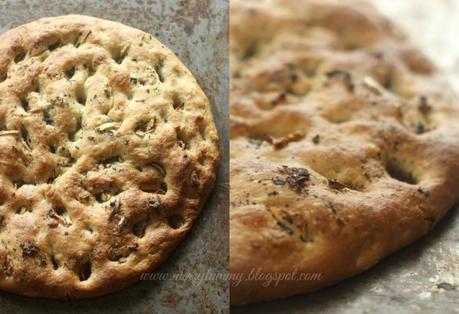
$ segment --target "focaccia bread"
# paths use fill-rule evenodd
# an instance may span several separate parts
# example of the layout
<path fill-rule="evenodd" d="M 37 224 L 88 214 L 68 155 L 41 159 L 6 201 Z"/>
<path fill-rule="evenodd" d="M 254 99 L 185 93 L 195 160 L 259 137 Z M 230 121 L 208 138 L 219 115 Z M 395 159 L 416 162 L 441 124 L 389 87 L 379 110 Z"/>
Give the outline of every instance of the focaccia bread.
<path fill-rule="evenodd" d="M 170 50 L 147 33 L 121 24 L 85 16 L 65 16 L 42 19 L 16 28 L 0 36 L 0 289 L 24 295 L 54 298 L 86 298 L 113 292 L 138 280 L 140 273 L 150 271 L 161 263 L 185 235 L 213 187 L 219 155 L 217 134 L 208 100 L 192 75 Z"/>
<path fill-rule="evenodd" d="M 366 270 L 384 257 L 426 234 L 459 199 L 459 103 L 440 72 L 403 34 L 366 2 L 333 0 L 256 0 L 233 0 L 231 4 L 230 40 L 231 50 L 231 151 L 230 268 L 232 273 L 231 304 L 242 304 L 314 291 Z"/>

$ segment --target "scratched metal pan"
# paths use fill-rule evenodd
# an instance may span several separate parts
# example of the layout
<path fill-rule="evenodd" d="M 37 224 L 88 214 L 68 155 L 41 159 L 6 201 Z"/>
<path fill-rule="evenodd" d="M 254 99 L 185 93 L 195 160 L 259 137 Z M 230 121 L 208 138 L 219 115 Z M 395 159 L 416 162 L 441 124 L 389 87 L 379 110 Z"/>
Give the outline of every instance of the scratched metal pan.
<path fill-rule="evenodd" d="M 0 292 L 0 313 L 92 313 L 158 313 L 179 312 L 210 313 L 227 312 L 229 299 L 227 282 L 223 276 L 210 276 L 205 281 L 188 278 L 181 280 L 172 279 L 170 274 L 226 274 L 228 267 L 228 130 L 227 126 L 228 96 L 228 2 L 224 0 L 190 0 L 186 1 L 174 0 L 138 0 L 110 1 L 88 0 L 24 0 L 20 1 L 8 0 L 0 0 L 0 33 L 30 21 L 43 17 L 70 14 L 84 14 L 120 22 L 140 29 L 152 34 L 176 53 L 180 59 L 193 73 L 211 101 L 213 113 L 220 135 L 223 160 L 219 169 L 217 185 L 204 209 L 188 235 L 174 252 L 156 272 L 169 274 L 166 280 L 142 281 L 117 293 L 103 297 L 80 301 L 61 301 L 42 299 L 33 299 Z"/>

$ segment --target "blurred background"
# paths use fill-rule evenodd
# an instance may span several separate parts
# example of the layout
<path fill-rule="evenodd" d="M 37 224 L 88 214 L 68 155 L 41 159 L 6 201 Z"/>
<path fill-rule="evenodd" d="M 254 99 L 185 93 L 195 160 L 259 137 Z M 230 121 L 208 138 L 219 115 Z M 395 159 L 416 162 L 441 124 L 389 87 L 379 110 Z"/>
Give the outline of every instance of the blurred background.
<path fill-rule="evenodd" d="M 422 50 L 426 54 L 448 75 L 450 81 L 459 94 L 459 38 L 458 34 L 459 28 L 459 0 L 371 0 L 372 3 L 384 14 L 393 20 L 407 32 L 411 38 Z"/>

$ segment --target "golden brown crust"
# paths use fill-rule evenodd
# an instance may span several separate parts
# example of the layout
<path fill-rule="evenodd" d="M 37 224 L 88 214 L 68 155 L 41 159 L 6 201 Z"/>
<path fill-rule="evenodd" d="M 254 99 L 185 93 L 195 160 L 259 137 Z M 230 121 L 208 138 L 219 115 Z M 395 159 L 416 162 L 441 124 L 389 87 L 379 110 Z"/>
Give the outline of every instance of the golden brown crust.
<path fill-rule="evenodd" d="M 208 100 L 191 74 L 172 52 L 148 34 L 121 24 L 90 17 L 76 15 L 42 19 L 19 27 L 0 36 L 0 285 L 5 290 L 25 295 L 55 298 L 85 298 L 113 292 L 138 280 L 140 273 L 150 271 L 164 259 L 187 232 L 213 186 L 219 157 L 217 133 L 213 121 Z"/>
<path fill-rule="evenodd" d="M 265 280 L 232 281 L 231 304 L 241 304 L 313 291 L 363 271 L 384 257 L 425 234 L 458 199 L 459 165 L 459 111 L 456 98 L 438 71 L 416 48 L 370 5 L 360 1 L 319 0 L 301 1 L 274 0 L 256 1 L 234 0 L 231 6 L 231 159 L 230 268 L 232 273 L 247 277 L 255 270 L 265 274 L 300 273 L 321 274 L 320 280 L 285 280 L 267 285 Z"/>

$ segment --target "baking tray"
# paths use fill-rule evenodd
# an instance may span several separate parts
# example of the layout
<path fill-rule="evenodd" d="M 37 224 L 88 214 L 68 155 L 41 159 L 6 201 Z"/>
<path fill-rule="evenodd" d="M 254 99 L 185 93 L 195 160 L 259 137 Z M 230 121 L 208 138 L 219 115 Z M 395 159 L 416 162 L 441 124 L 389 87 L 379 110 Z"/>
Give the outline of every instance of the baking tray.
<path fill-rule="evenodd" d="M 309 313 L 333 313 L 346 314 L 373 313 L 377 314 L 422 313 L 459 313 L 459 210 L 456 205 L 444 218 L 431 233 L 395 254 L 388 257 L 364 273 L 334 286 L 309 295 L 297 296 L 281 300 L 231 308 L 231 313 Z M 393 0 L 374 0 L 373 2 L 382 12 L 402 27 L 411 37 L 414 42 L 444 71 L 455 89 L 459 92 L 459 42 L 456 37 L 459 26 L 459 0 L 453 0 Z"/>
<path fill-rule="evenodd" d="M 69 14 L 84 14 L 120 22 L 140 29 L 152 34 L 174 51 L 195 76 L 212 103 L 212 108 L 221 139 L 221 150 L 223 158 L 218 173 L 218 183 L 207 204 L 188 235 L 174 252 L 157 271 L 161 273 L 200 274 L 226 274 L 228 267 L 228 126 L 227 120 L 228 105 L 228 3 L 224 0 L 190 0 L 186 1 L 172 0 L 99 1 L 95 0 L 73 0 L 69 1 L 55 0 L 30 0 L 24 1 L 0 0 L 0 34 L 12 28 L 41 17 Z M 33 299 L 0 292 L 0 313 L 160 313 L 192 312 L 197 313 L 228 313 L 228 283 L 223 276 L 209 276 L 209 280 L 171 280 L 169 275 L 169 280 L 143 281 L 112 295 L 83 301 L 61 301 L 41 299 Z"/>

